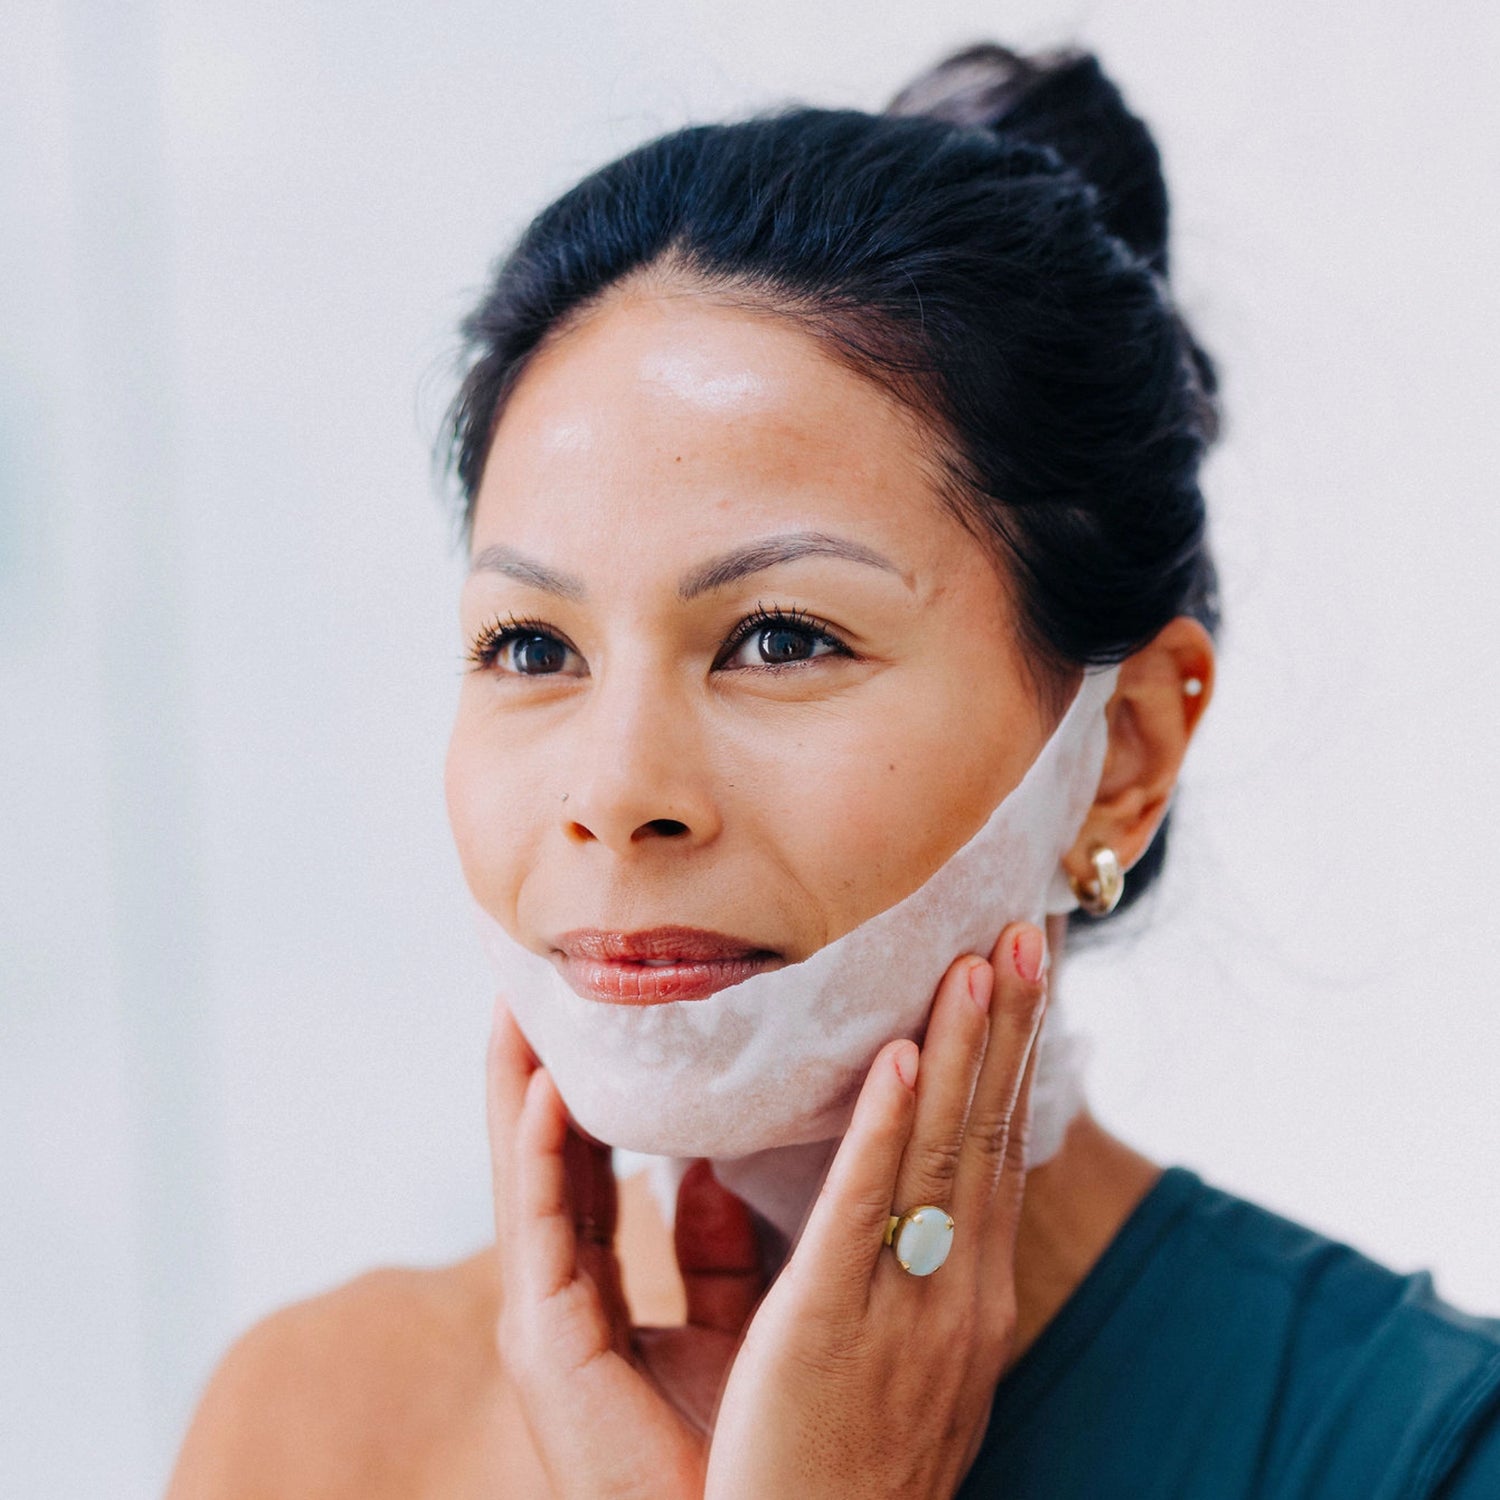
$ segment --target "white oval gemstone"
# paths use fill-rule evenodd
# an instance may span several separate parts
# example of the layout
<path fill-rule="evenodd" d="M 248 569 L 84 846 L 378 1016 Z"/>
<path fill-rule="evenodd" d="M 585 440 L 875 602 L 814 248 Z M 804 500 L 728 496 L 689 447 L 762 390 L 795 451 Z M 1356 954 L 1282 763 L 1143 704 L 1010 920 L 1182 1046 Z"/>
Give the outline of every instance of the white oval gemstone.
<path fill-rule="evenodd" d="M 953 1220 L 941 1210 L 933 1207 L 923 1207 L 904 1219 L 896 1233 L 893 1244 L 897 1259 L 910 1274 L 921 1276 L 929 1275 L 940 1267 L 947 1258 L 953 1242 Z"/>

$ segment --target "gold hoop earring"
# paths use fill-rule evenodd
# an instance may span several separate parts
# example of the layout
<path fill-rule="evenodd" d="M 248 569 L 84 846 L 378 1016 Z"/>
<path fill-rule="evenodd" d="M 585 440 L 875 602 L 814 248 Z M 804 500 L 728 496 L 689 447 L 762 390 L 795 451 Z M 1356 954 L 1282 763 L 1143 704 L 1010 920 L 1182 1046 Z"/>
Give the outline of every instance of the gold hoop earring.
<path fill-rule="evenodd" d="M 1124 875 L 1115 852 L 1107 845 L 1097 844 L 1090 849 L 1090 858 L 1095 871 L 1095 878 L 1090 881 L 1081 881 L 1069 874 L 1069 885 L 1082 910 L 1092 917 L 1102 917 L 1113 911 L 1118 905 L 1124 890 Z"/>

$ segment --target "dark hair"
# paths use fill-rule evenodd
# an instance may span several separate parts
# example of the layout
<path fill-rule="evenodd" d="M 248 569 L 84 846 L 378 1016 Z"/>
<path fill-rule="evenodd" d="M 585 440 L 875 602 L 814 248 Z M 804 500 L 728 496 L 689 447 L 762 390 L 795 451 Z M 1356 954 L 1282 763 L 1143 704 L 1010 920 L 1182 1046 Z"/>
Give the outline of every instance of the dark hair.
<path fill-rule="evenodd" d="M 936 438 L 936 474 L 955 513 L 995 551 L 1012 586 L 1039 684 L 1060 709 L 1081 666 L 1122 661 L 1181 613 L 1218 628 L 1217 594 L 1197 471 L 1218 427 L 1215 371 L 1174 308 L 1168 287 L 1168 202 L 1155 143 L 1089 54 L 1065 53 L 1029 59 L 988 43 L 954 54 L 904 89 L 884 114 L 793 107 L 731 123 L 689 127 L 648 142 L 596 171 L 539 213 L 504 259 L 464 325 L 470 364 L 450 414 L 449 459 L 462 487 L 465 536 L 499 412 L 532 353 L 626 278 L 660 277 L 793 320 L 837 357 L 920 415 Z M 1154 879 L 1165 851 L 1167 819 L 1128 880 L 1122 910 Z"/>

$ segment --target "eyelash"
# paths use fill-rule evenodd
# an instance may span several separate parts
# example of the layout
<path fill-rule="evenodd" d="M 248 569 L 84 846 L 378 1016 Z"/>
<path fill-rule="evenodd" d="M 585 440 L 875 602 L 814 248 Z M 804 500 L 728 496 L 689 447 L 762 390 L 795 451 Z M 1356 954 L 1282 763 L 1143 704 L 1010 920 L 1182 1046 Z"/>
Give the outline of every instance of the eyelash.
<path fill-rule="evenodd" d="M 799 609 L 784 609 L 778 606 L 767 607 L 758 604 L 756 609 L 740 623 L 721 652 L 719 661 L 735 653 L 746 640 L 767 627 L 789 628 L 800 631 L 833 648 L 832 654 L 850 657 L 854 654 L 831 630 L 827 623 Z M 777 664 L 762 663 L 757 670 L 778 671 L 801 665 L 801 661 Z"/>
<path fill-rule="evenodd" d="M 801 610 L 759 606 L 739 623 L 716 659 L 716 665 L 734 654 L 744 642 L 759 631 L 769 627 L 789 628 L 800 631 L 833 648 L 831 654 L 852 657 L 854 653 L 833 634 L 827 623 Z M 537 636 L 562 641 L 553 628 L 537 618 L 508 615 L 485 626 L 477 633 L 464 656 L 470 670 L 483 671 L 492 668 L 501 652 L 514 640 Z M 761 664 L 756 671 L 779 672 L 818 658 L 805 658 L 794 662 Z M 540 676 L 557 675 L 548 673 L 522 674 L 517 676 Z"/>
<path fill-rule="evenodd" d="M 470 670 L 481 671 L 492 667 L 501 650 L 514 639 L 539 635 L 553 636 L 552 630 L 543 622 L 534 618 L 509 615 L 484 626 L 476 635 L 464 656 Z"/>

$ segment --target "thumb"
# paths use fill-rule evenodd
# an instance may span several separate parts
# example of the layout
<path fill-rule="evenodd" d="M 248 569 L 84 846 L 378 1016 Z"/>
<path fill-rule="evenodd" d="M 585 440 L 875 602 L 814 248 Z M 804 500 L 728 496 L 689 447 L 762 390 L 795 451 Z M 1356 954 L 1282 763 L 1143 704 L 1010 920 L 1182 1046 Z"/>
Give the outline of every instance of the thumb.
<path fill-rule="evenodd" d="M 674 1228 L 675 1251 L 685 1290 L 688 1324 L 719 1330 L 739 1337 L 764 1289 L 753 1223 L 747 1206 L 717 1181 L 706 1158 L 697 1160 L 688 1168 L 679 1187 Z"/>

